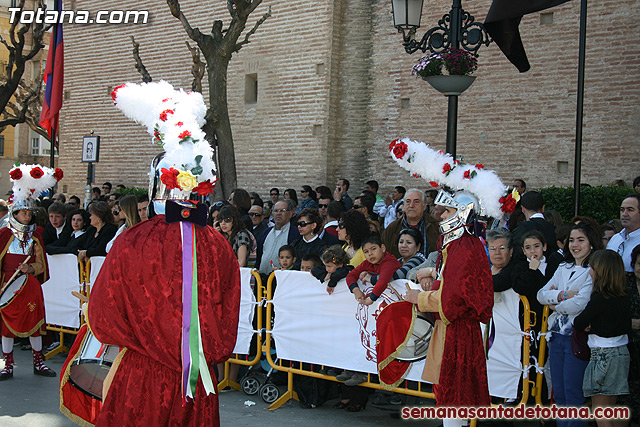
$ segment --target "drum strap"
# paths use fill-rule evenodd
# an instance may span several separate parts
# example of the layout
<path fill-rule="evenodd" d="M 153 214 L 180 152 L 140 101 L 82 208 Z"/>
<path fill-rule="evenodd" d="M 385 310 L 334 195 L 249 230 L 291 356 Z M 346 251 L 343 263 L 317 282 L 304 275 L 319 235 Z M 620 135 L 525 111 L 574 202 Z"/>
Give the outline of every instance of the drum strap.
<path fill-rule="evenodd" d="M 183 299 L 182 350 L 182 390 L 185 401 L 195 396 L 198 377 L 201 377 L 207 395 L 211 393 L 216 393 L 206 359 L 204 355 L 201 333 L 198 303 L 198 279 L 197 268 L 196 235 L 193 224 L 186 222 L 181 222 L 183 289 Z"/>

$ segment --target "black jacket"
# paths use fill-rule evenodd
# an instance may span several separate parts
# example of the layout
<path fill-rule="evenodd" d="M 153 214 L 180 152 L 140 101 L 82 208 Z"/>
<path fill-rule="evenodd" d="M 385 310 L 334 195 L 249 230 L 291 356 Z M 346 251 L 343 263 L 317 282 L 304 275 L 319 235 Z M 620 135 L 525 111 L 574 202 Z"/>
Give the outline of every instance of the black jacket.
<path fill-rule="evenodd" d="M 92 226 L 88 228 L 85 234 L 88 234 L 83 247 L 79 248 L 79 250 L 87 250 L 87 257 L 98 256 L 106 256 L 106 245 L 112 240 L 116 233 L 118 228 L 116 225 L 110 224 L 105 224 L 96 237 L 96 229 Z"/>
<path fill-rule="evenodd" d="M 547 250 L 544 255 L 548 258 L 558 250 L 555 234 L 555 226 L 542 218 L 533 218 L 529 220 L 519 223 L 513 232 L 512 236 L 514 251 L 514 256 L 519 260 L 526 259 L 522 253 L 523 236 L 529 231 L 536 230 L 542 234 L 547 244 Z"/>
<path fill-rule="evenodd" d="M 43 243 L 46 249 L 47 246 L 52 244 L 58 240 L 63 244 L 66 244 L 73 230 L 71 226 L 67 220 L 59 237 L 55 228 L 54 228 L 49 221 L 44 228 L 43 235 Z"/>

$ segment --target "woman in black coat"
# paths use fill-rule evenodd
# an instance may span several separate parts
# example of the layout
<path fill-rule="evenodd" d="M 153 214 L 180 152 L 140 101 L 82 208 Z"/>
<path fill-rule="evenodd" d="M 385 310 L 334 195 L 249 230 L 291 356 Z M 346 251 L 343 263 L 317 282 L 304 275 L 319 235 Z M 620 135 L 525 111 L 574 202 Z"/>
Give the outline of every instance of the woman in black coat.
<path fill-rule="evenodd" d="M 63 234 L 55 241 L 46 247 L 47 253 L 51 255 L 58 254 L 77 254 L 78 250 L 84 247 L 88 235 L 87 230 L 90 226 L 89 213 L 83 209 L 76 209 L 69 214 L 67 218 L 67 222 L 71 224 L 72 230 L 71 234 L 67 235 Z"/>
<path fill-rule="evenodd" d="M 88 209 L 90 216 L 91 227 L 89 227 L 86 233 L 88 234 L 84 245 L 77 253 L 79 260 L 85 262 L 92 256 L 106 256 L 106 244 L 113 238 L 117 231 L 112 211 L 106 202 L 99 201 L 89 205 Z"/>

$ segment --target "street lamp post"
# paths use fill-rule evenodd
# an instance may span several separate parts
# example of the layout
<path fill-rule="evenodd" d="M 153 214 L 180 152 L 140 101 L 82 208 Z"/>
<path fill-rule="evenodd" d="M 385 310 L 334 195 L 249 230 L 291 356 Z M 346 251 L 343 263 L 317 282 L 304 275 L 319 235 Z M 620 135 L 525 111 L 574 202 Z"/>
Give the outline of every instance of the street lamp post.
<path fill-rule="evenodd" d="M 438 21 L 438 25 L 428 30 L 419 42 L 415 38 L 416 29 L 420 27 L 423 0 L 392 0 L 394 25 L 403 35 L 403 44 L 406 52 L 412 54 L 419 50 L 425 53 L 429 51 L 433 53 L 439 53 L 450 48 L 463 49 L 477 55 L 477 52 L 481 45 L 489 45 L 491 41 L 483 25 L 475 21 L 474 17 L 462 9 L 461 0 L 453 0 L 451 11 Z M 457 126 L 458 102 L 458 95 L 447 94 L 448 100 L 446 151 L 455 158 L 456 154 Z"/>

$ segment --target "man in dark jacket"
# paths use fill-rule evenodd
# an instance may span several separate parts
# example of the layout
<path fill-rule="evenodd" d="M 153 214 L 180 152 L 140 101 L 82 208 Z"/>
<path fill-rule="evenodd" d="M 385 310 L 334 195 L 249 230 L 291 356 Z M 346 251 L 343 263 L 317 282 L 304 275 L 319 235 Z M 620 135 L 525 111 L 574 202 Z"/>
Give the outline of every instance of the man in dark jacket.
<path fill-rule="evenodd" d="M 416 189 L 411 189 L 406 192 L 404 200 L 405 212 L 404 217 L 396 220 L 390 224 L 383 232 L 382 239 L 386 249 L 396 257 L 401 257 L 398 248 L 398 238 L 399 234 L 403 229 L 410 228 L 418 229 L 426 243 L 419 251 L 427 257 L 430 251 L 436 251 L 437 241 L 440 234 L 438 220 L 425 212 L 427 207 L 424 198 L 424 193 Z"/>

